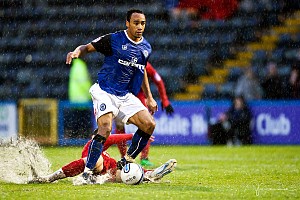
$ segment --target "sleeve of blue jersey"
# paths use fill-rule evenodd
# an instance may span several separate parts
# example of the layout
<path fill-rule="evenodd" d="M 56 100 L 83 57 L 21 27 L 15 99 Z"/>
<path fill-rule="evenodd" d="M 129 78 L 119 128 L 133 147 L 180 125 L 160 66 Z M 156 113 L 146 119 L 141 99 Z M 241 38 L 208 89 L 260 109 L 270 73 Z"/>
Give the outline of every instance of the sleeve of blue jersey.
<path fill-rule="evenodd" d="M 97 39 L 93 40 L 91 43 L 97 51 L 98 52 L 99 52 L 105 55 L 106 56 L 111 56 L 113 52 L 112 50 L 111 43 L 111 34 L 107 34 L 107 35 L 102 36 Z"/>

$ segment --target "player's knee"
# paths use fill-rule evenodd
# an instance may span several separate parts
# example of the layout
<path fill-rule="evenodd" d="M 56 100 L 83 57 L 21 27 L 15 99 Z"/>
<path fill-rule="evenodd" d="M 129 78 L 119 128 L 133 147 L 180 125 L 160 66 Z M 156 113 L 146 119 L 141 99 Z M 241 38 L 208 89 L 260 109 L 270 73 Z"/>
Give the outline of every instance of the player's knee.
<path fill-rule="evenodd" d="M 145 121 L 144 126 L 145 124 L 144 128 L 145 126 L 145 132 L 149 134 L 152 134 L 153 133 L 156 126 L 156 124 L 154 120 L 148 120 L 150 121 Z"/>

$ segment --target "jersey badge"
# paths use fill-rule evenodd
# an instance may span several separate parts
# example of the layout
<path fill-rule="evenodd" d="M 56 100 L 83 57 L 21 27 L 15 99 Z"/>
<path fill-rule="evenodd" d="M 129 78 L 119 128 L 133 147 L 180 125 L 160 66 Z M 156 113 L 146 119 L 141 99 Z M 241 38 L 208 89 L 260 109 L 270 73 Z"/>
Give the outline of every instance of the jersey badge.
<path fill-rule="evenodd" d="M 146 58 L 150 55 L 149 54 L 147 50 L 144 50 L 143 53 Z"/>
<path fill-rule="evenodd" d="M 127 45 L 122 45 L 122 50 L 127 50 Z"/>
<path fill-rule="evenodd" d="M 103 111 L 106 109 L 106 104 L 102 103 L 100 106 L 100 110 Z"/>

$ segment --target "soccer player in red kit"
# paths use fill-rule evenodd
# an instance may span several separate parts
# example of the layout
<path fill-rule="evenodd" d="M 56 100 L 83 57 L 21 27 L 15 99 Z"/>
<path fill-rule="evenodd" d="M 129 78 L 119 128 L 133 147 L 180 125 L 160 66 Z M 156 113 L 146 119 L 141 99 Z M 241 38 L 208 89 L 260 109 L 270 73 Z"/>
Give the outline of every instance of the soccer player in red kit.
<path fill-rule="evenodd" d="M 120 175 L 120 171 L 117 167 L 117 161 L 111 157 L 106 151 L 111 145 L 126 141 L 131 140 L 134 134 L 115 134 L 109 136 L 104 144 L 102 153 L 97 162 L 95 167 L 93 171 L 94 175 L 94 179 L 92 178 L 87 182 L 83 180 L 82 184 L 93 184 L 97 183 L 96 180 L 96 176 L 103 175 L 109 173 L 111 178 L 107 181 L 114 182 L 121 182 Z M 82 151 L 82 154 L 80 159 L 72 161 L 53 173 L 49 175 L 40 177 L 35 177 L 27 183 L 50 183 L 60 179 L 63 179 L 68 177 L 72 177 L 76 176 L 80 174 L 84 171 L 86 161 L 89 149 L 89 146 L 92 141 L 93 140 L 89 140 L 85 145 Z M 171 159 L 158 168 L 154 170 L 150 170 L 144 169 L 145 175 L 146 180 L 151 181 L 155 181 L 159 180 L 164 176 L 170 173 L 176 168 L 177 162 L 175 159 Z M 153 142 L 152 138 L 149 139 Z"/>
<path fill-rule="evenodd" d="M 147 74 L 148 76 L 154 83 L 157 86 L 159 94 L 161 101 L 162 110 L 164 111 L 165 110 L 168 115 L 173 115 L 171 114 L 175 111 L 174 110 L 168 99 L 164 83 L 161 77 L 154 68 L 149 62 L 147 62 L 146 69 Z M 149 151 L 150 147 L 150 142 L 148 142 L 148 143 L 141 153 L 141 163 L 139 163 L 143 166 L 153 166 L 153 163 L 150 162 L 148 158 Z M 118 134 L 123 134 L 125 133 L 125 129 L 124 125 L 121 121 L 116 119 L 115 121 L 116 123 L 116 128 L 115 133 Z M 125 142 L 117 144 L 121 155 L 121 157 L 124 157 L 126 153 L 127 149 L 126 141 Z M 140 91 L 137 95 L 137 96 L 143 104 L 147 107 L 146 98 L 145 94 L 141 89 Z"/>

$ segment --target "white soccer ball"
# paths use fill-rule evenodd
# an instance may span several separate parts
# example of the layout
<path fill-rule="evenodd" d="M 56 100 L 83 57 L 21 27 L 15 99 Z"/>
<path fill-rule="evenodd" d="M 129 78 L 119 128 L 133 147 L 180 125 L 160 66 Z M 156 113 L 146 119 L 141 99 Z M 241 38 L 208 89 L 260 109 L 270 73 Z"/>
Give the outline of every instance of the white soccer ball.
<path fill-rule="evenodd" d="M 135 185 L 140 184 L 143 180 L 144 175 L 144 171 L 140 165 L 135 163 L 129 163 L 125 165 L 121 171 L 121 178 L 123 183 L 130 185 Z"/>

